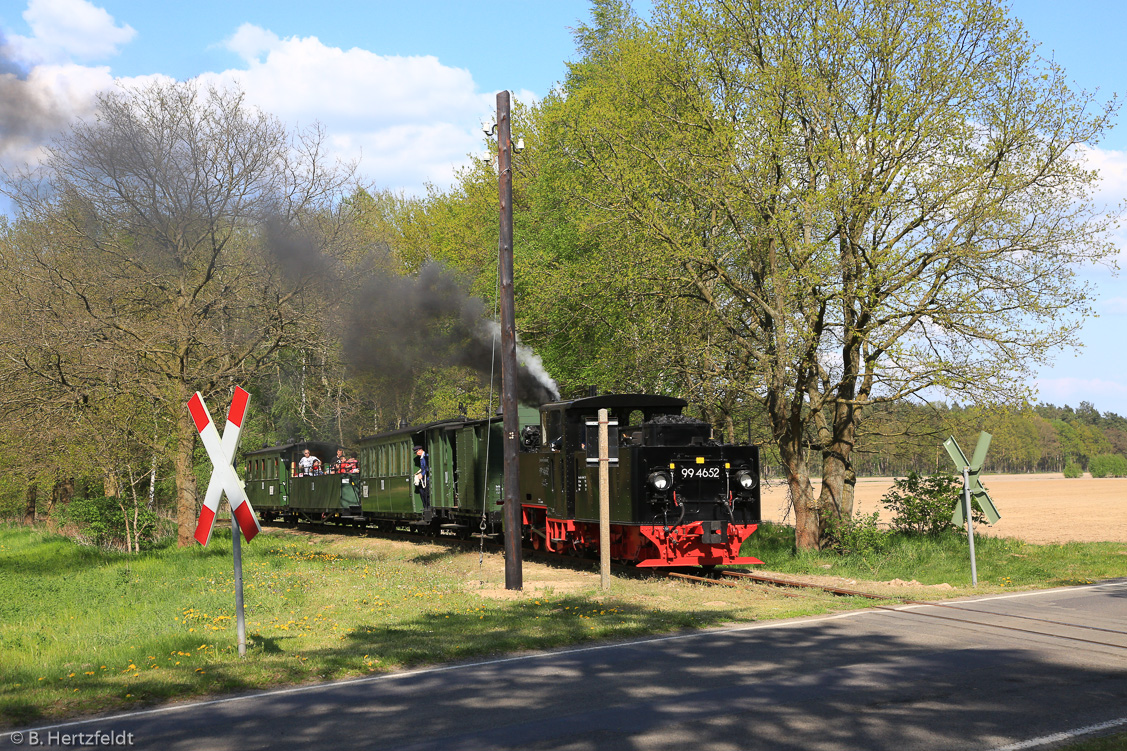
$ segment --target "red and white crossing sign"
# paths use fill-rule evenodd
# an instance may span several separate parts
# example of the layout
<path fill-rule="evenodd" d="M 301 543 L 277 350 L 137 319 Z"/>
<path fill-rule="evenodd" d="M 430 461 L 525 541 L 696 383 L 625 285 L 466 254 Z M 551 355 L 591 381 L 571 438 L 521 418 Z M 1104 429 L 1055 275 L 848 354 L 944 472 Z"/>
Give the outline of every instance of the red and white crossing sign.
<path fill-rule="evenodd" d="M 196 392 L 189 402 L 188 407 L 209 457 L 214 466 L 195 533 L 195 537 L 200 544 L 206 546 L 209 541 L 221 498 L 225 492 L 229 503 L 245 539 L 249 542 L 261 529 L 252 507 L 232 463 L 232 458 L 237 450 L 243 421 L 249 404 L 249 393 L 237 386 L 229 410 L 222 439 L 200 394 Z"/>

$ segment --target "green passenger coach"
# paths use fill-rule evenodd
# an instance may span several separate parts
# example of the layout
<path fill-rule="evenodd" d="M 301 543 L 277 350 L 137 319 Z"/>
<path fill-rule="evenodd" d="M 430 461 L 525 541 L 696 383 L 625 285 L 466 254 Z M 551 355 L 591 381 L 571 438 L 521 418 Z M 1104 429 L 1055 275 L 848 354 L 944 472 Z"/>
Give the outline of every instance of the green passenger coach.
<path fill-rule="evenodd" d="M 251 503 L 264 521 L 283 519 L 291 521 L 335 519 L 360 520 L 361 507 L 356 473 L 331 473 L 326 470 L 340 447 L 336 444 L 312 441 L 300 441 L 246 452 L 245 487 Z M 321 461 L 322 470 L 314 473 L 301 473 L 299 463 L 306 449 Z"/>
<path fill-rule="evenodd" d="M 333 443 L 298 441 L 246 453 L 246 488 L 252 503 L 264 521 L 327 521 L 364 526 L 371 523 L 387 531 L 402 526 L 452 532 L 463 537 L 478 531 L 484 518 L 487 532 L 500 530 L 503 468 L 502 422 L 500 416 L 485 420 L 454 419 L 405 428 L 363 438 L 357 444 L 358 472 L 328 473 L 328 461 L 339 447 Z M 433 514 L 424 518 L 419 459 L 413 448 L 421 445 L 428 456 L 429 470 L 426 482 Z M 322 459 L 326 471 L 322 474 L 301 476 L 298 463 L 305 449 Z M 537 424 L 540 416 L 535 409 L 521 408 L 521 425 Z"/>

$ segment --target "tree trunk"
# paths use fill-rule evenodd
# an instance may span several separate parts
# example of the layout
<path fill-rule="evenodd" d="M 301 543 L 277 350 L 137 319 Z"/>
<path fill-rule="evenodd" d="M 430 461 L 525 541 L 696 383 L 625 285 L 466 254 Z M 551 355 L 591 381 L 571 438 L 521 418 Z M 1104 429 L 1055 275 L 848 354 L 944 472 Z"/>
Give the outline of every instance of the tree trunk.
<path fill-rule="evenodd" d="M 853 513 L 855 496 L 855 490 L 857 475 L 851 461 L 846 471 L 842 496 L 842 503 L 841 508 L 842 518 L 851 518 Z"/>
<path fill-rule="evenodd" d="M 795 450 L 790 446 L 780 446 L 781 459 L 786 472 L 791 501 L 795 514 L 795 534 L 796 546 L 803 550 L 819 550 L 821 538 L 821 525 L 818 501 L 813 492 L 813 488 L 809 477 L 809 470 L 801 449 Z"/>
<path fill-rule="evenodd" d="M 130 521 L 128 511 L 126 508 L 123 500 L 119 499 L 119 507 L 123 514 L 123 520 L 125 529 L 126 545 L 127 552 L 133 553 L 133 544 L 130 529 Z"/>
<path fill-rule="evenodd" d="M 74 489 L 74 478 L 65 478 L 56 480 L 52 488 L 51 495 L 48 504 L 47 513 L 49 517 L 57 504 L 68 505 L 72 497 Z"/>
<path fill-rule="evenodd" d="M 188 398 L 186 394 L 186 386 L 179 389 L 182 397 L 179 401 L 182 406 L 177 415 L 177 449 L 174 461 L 177 501 L 178 547 L 187 547 L 193 543 L 196 518 L 198 512 L 196 480 L 193 470 L 193 458 L 196 436 L 196 431 L 191 417 L 187 409 Z"/>
<path fill-rule="evenodd" d="M 852 514 L 852 485 L 849 486 L 850 498 L 846 500 L 847 477 L 855 475 L 851 460 L 856 430 L 854 411 L 849 405 L 839 405 L 836 410 L 831 443 L 823 452 L 822 461 L 822 482 L 819 505 L 827 514 L 831 514 L 840 520 L 849 520 Z"/>
<path fill-rule="evenodd" d="M 148 505 L 149 510 L 155 509 L 155 485 L 157 477 L 157 471 L 158 455 L 154 452 L 152 456 L 149 476 Z"/>
<path fill-rule="evenodd" d="M 36 516 L 37 484 L 33 483 L 28 485 L 26 492 L 26 504 L 24 522 L 29 525 L 34 524 Z"/>

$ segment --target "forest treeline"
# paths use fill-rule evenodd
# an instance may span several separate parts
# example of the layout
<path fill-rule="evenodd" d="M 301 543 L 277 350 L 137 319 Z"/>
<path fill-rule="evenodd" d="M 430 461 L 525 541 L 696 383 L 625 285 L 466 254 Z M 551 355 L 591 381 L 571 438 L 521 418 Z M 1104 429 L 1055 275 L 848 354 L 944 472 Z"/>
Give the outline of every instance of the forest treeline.
<path fill-rule="evenodd" d="M 1073 346 L 1095 291 L 1075 273 L 1084 265 L 1111 263 L 1118 210 L 1095 204 L 1099 178 L 1079 156 L 1114 120 L 1117 104 L 1071 88 L 1065 70 L 1043 58 L 1000 0 L 767 0 L 752 4 L 702 0 L 657 0 L 644 20 L 623 0 L 593 0 L 565 79 L 542 100 L 514 107 L 511 133 L 524 142 L 512 165 L 517 331 L 567 398 L 598 390 L 678 395 L 725 440 L 757 442 L 791 491 L 797 545 L 815 549 L 832 520 L 852 517 L 855 476 L 942 469 L 938 445 L 951 432 L 968 448 L 980 428 L 992 432 L 992 471 L 1053 471 L 1124 449 L 1124 419 L 1093 408 L 1028 407 L 1036 367 Z M 9 508 L 61 501 L 80 488 L 174 513 L 181 545 L 189 545 L 208 466 L 185 406 L 194 391 L 220 411 L 236 384 L 253 393 L 243 447 L 313 436 L 342 443 L 402 424 L 495 411 L 498 214 L 497 144 L 489 140 L 450 186 L 407 197 L 360 181 L 356 167 L 329 158 L 330 135 L 316 127 L 296 131 L 246 102 L 238 90 L 162 81 L 100 95 L 95 118 L 77 122 L 43 150 L 41 163 L 5 172 L 0 184 L 16 211 L 0 224 L 0 449 L 13 458 L 1 479 Z M 524 351 L 529 399 L 547 391 L 536 384 L 537 359 Z"/>
<path fill-rule="evenodd" d="M 1074 463 L 1086 471 L 1091 460 L 1099 455 L 1114 454 L 1127 457 L 1127 419 L 1113 412 L 1100 413 L 1090 402 L 1082 401 L 1078 407 L 1043 404 L 1016 409 L 985 409 L 941 404 L 916 405 L 905 403 L 890 406 L 873 415 L 869 422 L 872 433 L 866 435 L 860 445 L 855 463 L 859 476 L 904 476 L 911 472 L 919 474 L 954 473 L 954 468 L 940 443 L 952 434 L 968 455 L 973 451 L 980 430 L 993 435 L 984 471 L 997 473 L 1062 472 L 1067 464 Z"/>

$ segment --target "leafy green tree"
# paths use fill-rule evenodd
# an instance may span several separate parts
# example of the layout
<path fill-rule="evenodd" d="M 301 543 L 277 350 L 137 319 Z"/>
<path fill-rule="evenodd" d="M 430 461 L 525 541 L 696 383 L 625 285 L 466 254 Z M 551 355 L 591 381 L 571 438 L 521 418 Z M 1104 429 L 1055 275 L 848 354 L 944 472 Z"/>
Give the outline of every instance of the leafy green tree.
<path fill-rule="evenodd" d="M 1093 478 L 1112 477 L 1127 477 L 1127 458 L 1119 454 L 1105 453 L 1092 458 L 1089 463 L 1089 470 Z"/>
<path fill-rule="evenodd" d="M 677 369 L 714 385 L 722 404 L 758 405 L 766 417 L 790 486 L 800 547 L 818 547 L 827 517 L 851 515 L 853 456 L 866 405 L 902 400 L 936 388 L 981 403 L 1022 398 L 1030 370 L 1056 348 L 1073 344 L 1078 318 L 1088 310 L 1089 290 L 1074 277 L 1077 264 L 1109 258 L 1108 218 L 1088 200 L 1097 176 L 1083 167 L 1076 146 L 1097 141 L 1114 110 L 1070 89 L 1061 68 L 1036 58 L 1028 38 L 1000 3 L 971 0 L 744 2 L 720 0 L 668 0 L 655 4 L 652 23 L 639 22 L 615 2 L 596 3 L 596 25 L 578 29 L 582 55 L 561 90 L 538 110 L 539 172 L 574 215 L 579 240 L 545 261 L 563 279 L 581 274 L 590 284 L 574 286 L 587 318 L 606 312 L 607 351 L 649 350 L 655 379 Z M 821 493 L 813 491 L 810 449 L 820 457 Z M 671 322 L 658 332 L 633 324 L 634 320 Z"/>

